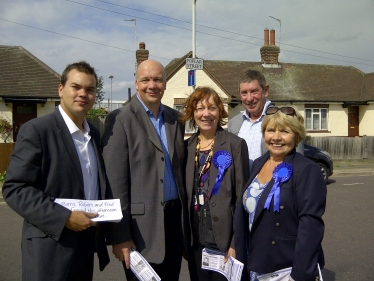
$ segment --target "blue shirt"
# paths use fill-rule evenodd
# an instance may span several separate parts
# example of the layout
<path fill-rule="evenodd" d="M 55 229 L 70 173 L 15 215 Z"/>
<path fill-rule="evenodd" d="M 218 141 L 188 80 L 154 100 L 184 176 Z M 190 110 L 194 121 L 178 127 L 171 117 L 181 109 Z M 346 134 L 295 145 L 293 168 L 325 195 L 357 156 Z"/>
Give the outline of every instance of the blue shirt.
<path fill-rule="evenodd" d="M 161 103 L 158 115 L 156 119 L 152 112 L 151 112 L 138 96 L 137 97 L 143 106 L 155 129 L 160 139 L 162 146 L 164 154 L 165 161 L 164 178 L 163 183 L 164 181 L 164 202 L 177 199 L 179 199 L 177 186 L 175 180 L 172 169 L 172 166 L 168 149 L 168 145 L 166 132 L 164 123 L 163 114 L 164 109 Z"/>

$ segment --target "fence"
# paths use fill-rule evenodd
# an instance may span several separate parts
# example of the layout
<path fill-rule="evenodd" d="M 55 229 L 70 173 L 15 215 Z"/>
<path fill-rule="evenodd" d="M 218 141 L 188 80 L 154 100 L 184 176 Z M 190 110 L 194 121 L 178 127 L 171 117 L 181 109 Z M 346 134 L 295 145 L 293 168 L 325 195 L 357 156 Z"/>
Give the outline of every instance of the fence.
<path fill-rule="evenodd" d="M 370 159 L 374 158 L 374 136 L 353 137 L 312 137 L 308 136 L 305 141 L 305 143 L 314 146 L 326 151 L 330 154 L 333 159 Z"/>

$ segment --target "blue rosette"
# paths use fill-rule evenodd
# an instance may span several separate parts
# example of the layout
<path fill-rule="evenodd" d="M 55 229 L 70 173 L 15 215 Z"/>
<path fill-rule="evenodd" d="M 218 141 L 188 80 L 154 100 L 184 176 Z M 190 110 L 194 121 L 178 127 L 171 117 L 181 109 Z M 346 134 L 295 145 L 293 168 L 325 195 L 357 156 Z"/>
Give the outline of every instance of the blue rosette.
<path fill-rule="evenodd" d="M 274 185 L 273 186 L 267 198 L 265 203 L 264 208 L 270 210 L 270 206 L 272 198 L 274 197 L 274 212 L 278 211 L 279 213 L 280 207 L 280 187 L 281 183 L 283 183 L 289 180 L 292 175 L 293 171 L 293 168 L 291 164 L 286 162 L 283 162 L 276 166 L 276 167 L 273 172 Z"/>
<path fill-rule="evenodd" d="M 220 188 L 222 183 L 225 170 L 232 164 L 232 157 L 228 151 L 224 150 L 218 150 L 213 156 L 212 160 L 214 164 L 214 166 L 218 169 L 218 173 L 216 179 L 213 189 L 211 193 L 212 195 L 216 195 L 218 192 Z"/>

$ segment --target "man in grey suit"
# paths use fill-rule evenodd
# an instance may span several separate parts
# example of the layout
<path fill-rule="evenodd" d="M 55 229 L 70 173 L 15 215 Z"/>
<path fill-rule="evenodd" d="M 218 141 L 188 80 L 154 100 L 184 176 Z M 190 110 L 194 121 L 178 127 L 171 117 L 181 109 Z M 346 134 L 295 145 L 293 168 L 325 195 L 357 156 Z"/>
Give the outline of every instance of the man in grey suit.
<path fill-rule="evenodd" d="M 12 156 L 3 187 L 3 195 L 5 200 L 11 208 L 24 218 L 22 237 L 22 280 L 92 280 L 93 272 L 94 252 L 98 252 L 101 271 L 108 264 L 109 258 L 104 239 L 104 225 L 96 223 L 92 219 L 98 214 L 79 211 L 72 211 L 54 202 L 55 198 L 86 199 L 112 199 L 112 194 L 105 173 L 105 168 L 100 149 L 99 131 L 85 120 L 84 116 L 93 105 L 96 97 L 97 77 L 94 69 L 87 62 L 78 62 L 67 66 L 61 77 L 61 83 L 58 88 L 60 99 L 60 105 L 54 112 L 43 117 L 34 119 L 22 125 L 18 133 L 16 146 Z"/>
<path fill-rule="evenodd" d="M 237 115 L 230 120 L 228 126 L 228 131 L 244 139 L 247 143 L 250 162 L 251 167 L 254 160 L 264 154 L 267 150 L 263 140 L 261 129 L 262 120 L 268 107 L 270 106 L 271 102 L 267 99 L 268 95 L 269 87 L 263 74 L 259 71 L 248 69 L 241 76 L 239 82 L 239 91 L 243 106 L 246 110 L 244 112 Z"/>
<path fill-rule="evenodd" d="M 113 253 L 124 265 L 127 280 L 137 280 L 129 269 L 130 265 L 130 252 L 132 248 L 140 252 L 151 265 L 163 281 L 176 281 L 179 277 L 183 247 L 183 225 L 188 223 L 187 212 L 184 175 L 184 145 L 183 140 L 184 128 L 178 120 L 178 112 L 160 103 L 166 88 L 166 77 L 164 68 L 158 61 L 148 60 L 141 63 L 137 70 L 135 83 L 137 94 L 131 101 L 122 108 L 111 112 L 107 117 L 102 141 L 104 158 L 110 183 L 115 197 L 120 199 L 123 214 L 123 218 L 121 222 L 113 226 L 108 242 L 113 245 Z"/>

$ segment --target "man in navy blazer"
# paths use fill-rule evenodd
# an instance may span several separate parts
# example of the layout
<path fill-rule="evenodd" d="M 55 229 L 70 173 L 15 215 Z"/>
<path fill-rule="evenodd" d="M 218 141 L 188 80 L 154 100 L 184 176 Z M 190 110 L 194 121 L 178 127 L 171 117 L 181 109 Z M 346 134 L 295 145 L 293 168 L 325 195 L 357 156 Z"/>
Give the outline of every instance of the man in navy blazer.
<path fill-rule="evenodd" d="M 34 119 L 26 123 L 20 128 L 3 187 L 3 195 L 5 200 L 11 208 L 24 218 L 22 234 L 22 280 L 92 280 L 93 272 L 94 252 L 98 253 L 101 271 L 108 264 L 109 259 L 104 239 L 105 224 L 98 224 L 91 220 L 98 214 L 79 211 L 71 211 L 53 201 L 57 198 L 84 199 L 112 199 L 111 191 L 106 177 L 104 164 L 99 145 L 99 131 L 86 121 L 84 116 L 92 107 L 96 98 L 97 78 L 94 68 L 85 62 L 78 62 L 67 66 L 61 77 L 61 83 L 58 88 L 60 99 L 60 105 L 54 112 L 43 117 Z"/>

